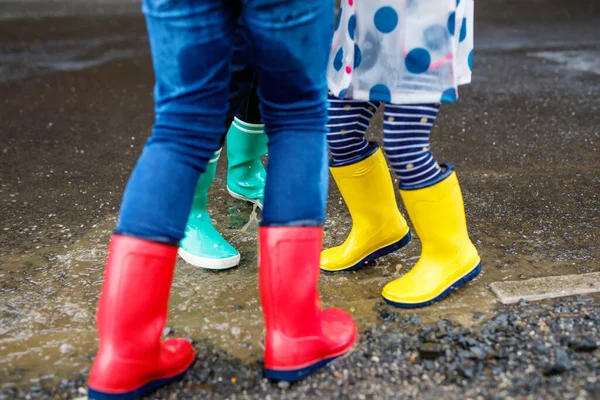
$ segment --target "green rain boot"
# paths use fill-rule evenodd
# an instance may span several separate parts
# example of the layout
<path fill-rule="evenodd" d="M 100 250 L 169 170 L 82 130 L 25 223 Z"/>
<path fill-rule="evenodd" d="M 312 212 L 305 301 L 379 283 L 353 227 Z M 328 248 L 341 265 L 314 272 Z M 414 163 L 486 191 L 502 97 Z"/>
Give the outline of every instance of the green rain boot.
<path fill-rule="evenodd" d="M 228 191 L 232 197 L 256 204 L 262 209 L 264 191 L 266 176 L 266 171 L 261 161 L 260 157 L 267 154 L 267 138 L 264 132 L 264 125 L 260 124 L 249 124 L 237 118 L 235 118 L 226 136 L 228 165 L 227 186 Z"/>
<path fill-rule="evenodd" d="M 210 217 L 206 209 L 208 200 L 208 191 L 214 179 L 217 165 L 220 154 L 220 149 L 208 163 L 205 171 L 200 177 L 194 195 L 192 207 L 185 230 L 185 237 L 180 241 L 179 255 L 187 262 L 197 267 L 214 270 L 222 270 L 237 266 L 240 261 L 240 253 L 223 238 L 213 225 Z"/>

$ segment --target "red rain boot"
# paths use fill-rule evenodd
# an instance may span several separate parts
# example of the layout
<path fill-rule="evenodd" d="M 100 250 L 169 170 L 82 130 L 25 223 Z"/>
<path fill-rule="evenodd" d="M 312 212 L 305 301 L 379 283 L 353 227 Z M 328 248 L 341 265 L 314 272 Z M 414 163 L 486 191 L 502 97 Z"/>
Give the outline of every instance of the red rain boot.
<path fill-rule="evenodd" d="M 88 399 L 134 399 L 182 377 L 195 360 L 195 353 L 190 342 L 183 339 L 171 339 L 161 343 L 161 336 L 166 322 L 169 296 L 177 254 L 177 248 L 172 246 L 120 235 L 114 235 L 110 244 L 103 285 L 97 313 L 97 327 L 100 339 L 100 347 L 91 370 L 88 383 Z"/>
<path fill-rule="evenodd" d="M 357 339 L 357 328 L 351 316 L 342 310 L 336 309 L 321 310 L 317 287 L 319 276 L 319 261 L 322 244 L 322 227 L 260 227 L 259 281 L 261 302 L 266 326 L 266 338 L 264 362 L 267 377 L 275 380 L 294 381 L 304 378 L 350 350 Z"/>

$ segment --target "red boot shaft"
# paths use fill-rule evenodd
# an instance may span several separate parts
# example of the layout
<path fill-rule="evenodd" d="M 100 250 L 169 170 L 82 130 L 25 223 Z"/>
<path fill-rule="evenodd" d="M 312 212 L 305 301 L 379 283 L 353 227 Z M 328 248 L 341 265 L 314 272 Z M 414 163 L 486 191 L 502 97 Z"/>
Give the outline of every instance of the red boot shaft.
<path fill-rule="evenodd" d="M 126 236 L 114 235 L 110 243 L 102 290 L 97 313 L 97 326 L 100 339 L 100 347 L 92 368 L 89 379 L 89 398 L 98 398 L 130 396 L 135 397 L 166 383 L 186 371 L 195 359 L 195 354 L 190 342 L 182 339 L 173 339 L 160 343 L 167 316 L 169 295 L 177 256 L 177 247 L 170 246 Z"/>
<path fill-rule="evenodd" d="M 308 375 L 328 362 L 348 351 L 356 341 L 357 331 L 352 317 L 343 311 L 335 309 L 321 310 L 319 295 L 317 289 L 319 274 L 319 261 L 322 239 L 322 227 L 261 227 L 260 232 L 259 277 L 261 302 L 266 326 L 265 365 L 267 377 L 284 380 L 296 380 Z"/>

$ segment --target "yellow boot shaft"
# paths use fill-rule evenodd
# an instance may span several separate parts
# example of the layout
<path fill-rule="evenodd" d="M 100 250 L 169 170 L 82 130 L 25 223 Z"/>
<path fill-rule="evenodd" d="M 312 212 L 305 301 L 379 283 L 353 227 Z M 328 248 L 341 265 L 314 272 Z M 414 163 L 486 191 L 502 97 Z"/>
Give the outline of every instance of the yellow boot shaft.
<path fill-rule="evenodd" d="M 388 302 L 401 307 L 417 307 L 427 305 L 442 298 L 478 274 L 480 269 L 480 258 L 468 235 L 463 199 L 455 172 L 452 173 L 442 181 L 427 188 L 412 190 L 401 190 L 400 192 L 414 227 L 422 243 L 422 251 L 421 256 L 415 267 L 402 277 L 385 285 L 382 294 Z"/>
<path fill-rule="evenodd" d="M 365 159 L 353 164 L 339 167 L 331 167 L 331 172 L 351 215 L 352 221 L 352 229 L 348 237 L 342 245 L 323 251 L 321 255 L 321 267 L 324 272 L 339 272 L 353 270 L 363 265 L 367 262 L 396 250 L 409 242 L 410 238 L 408 225 L 400 213 L 396 201 L 394 186 L 384 157 L 381 149 L 377 149 L 373 154 Z"/>

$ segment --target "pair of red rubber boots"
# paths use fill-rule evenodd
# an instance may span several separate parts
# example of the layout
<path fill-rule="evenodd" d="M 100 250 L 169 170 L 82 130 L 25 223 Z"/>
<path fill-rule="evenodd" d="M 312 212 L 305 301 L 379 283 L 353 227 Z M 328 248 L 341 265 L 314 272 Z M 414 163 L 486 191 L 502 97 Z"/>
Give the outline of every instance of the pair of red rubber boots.
<path fill-rule="evenodd" d="M 100 347 L 91 370 L 88 385 L 88 399 L 134 399 L 182 377 L 195 361 L 195 353 L 190 342 L 184 339 L 172 339 L 160 342 L 167 316 L 169 295 L 177 254 L 177 247 L 115 234 L 111 241 L 97 317 Z M 351 349 L 357 338 L 357 329 L 351 316 L 338 309 L 321 310 L 317 289 L 322 231 L 321 227 L 262 227 L 260 231 L 259 274 L 261 300 L 266 327 L 266 338 L 264 362 L 267 378 L 290 381 L 302 379 Z"/>

